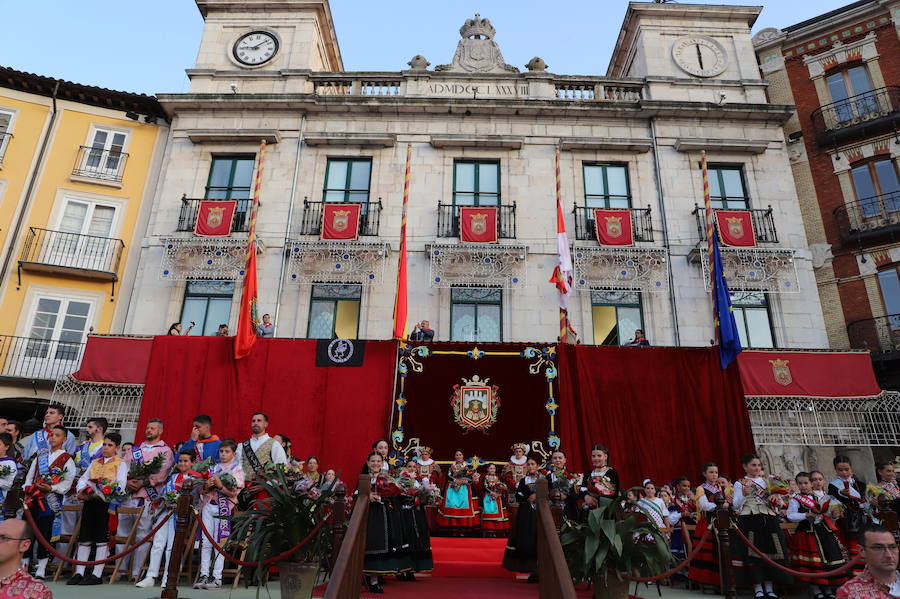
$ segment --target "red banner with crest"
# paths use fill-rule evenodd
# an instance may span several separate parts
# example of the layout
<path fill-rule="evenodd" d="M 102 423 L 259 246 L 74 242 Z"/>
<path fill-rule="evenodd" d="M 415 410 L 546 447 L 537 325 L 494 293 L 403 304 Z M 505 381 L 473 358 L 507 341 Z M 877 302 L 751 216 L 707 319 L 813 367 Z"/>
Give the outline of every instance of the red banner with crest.
<path fill-rule="evenodd" d="M 498 206 L 469 206 L 461 207 L 459 216 L 461 241 L 473 243 L 498 243 Z"/>
<path fill-rule="evenodd" d="M 737 357 L 744 394 L 748 396 L 771 397 L 869 398 L 877 396 L 882 392 L 874 374 L 870 353 L 866 351 L 744 350 Z"/>
<path fill-rule="evenodd" d="M 634 246 L 634 239 L 631 210 L 626 209 L 595 209 L 594 213 L 596 237 L 599 244 L 607 246 Z"/>
<path fill-rule="evenodd" d="M 200 236 L 228 236 L 231 232 L 232 223 L 236 210 L 236 201 L 232 200 L 200 200 L 197 217 L 195 223 L 194 234 Z"/>
<path fill-rule="evenodd" d="M 358 236 L 361 208 L 361 204 L 345 203 L 325 203 L 323 207 L 323 218 L 321 230 L 321 239 L 336 240 L 356 240 Z"/>
<path fill-rule="evenodd" d="M 721 242 L 726 245 L 737 247 L 755 247 L 757 243 L 751 214 L 749 210 L 724 210 L 716 209 L 714 213 L 715 220 Z"/>

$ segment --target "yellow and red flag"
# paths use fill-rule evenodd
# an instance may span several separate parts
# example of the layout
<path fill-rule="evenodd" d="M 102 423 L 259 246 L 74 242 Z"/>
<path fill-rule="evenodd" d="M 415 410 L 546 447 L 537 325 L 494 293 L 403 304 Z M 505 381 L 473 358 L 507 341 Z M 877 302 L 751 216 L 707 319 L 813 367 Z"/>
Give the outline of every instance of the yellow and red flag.
<path fill-rule="evenodd" d="M 398 278 L 395 297 L 393 338 L 402 340 L 406 338 L 408 314 L 408 290 L 407 267 L 407 215 L 409 195 L 412 149 L 411 144 L 407 144 L 405 173 L 402 208 L 400 250 L 398 273 Z"/>
<path fill-rule="evenodd" d="M 266 146 L 265 139 L 261 145 L 257 162 L 255 182 L 251 209 L 241 301 L 237 329 L 234 340 L 234 359 L 240 359 L 247 356 L 255 345 L 259 323 L 257 307 L 258 300 L 256 247 L 257 243 L 255 231 L 260 200 L 261 179 L 263 168 Z"/>

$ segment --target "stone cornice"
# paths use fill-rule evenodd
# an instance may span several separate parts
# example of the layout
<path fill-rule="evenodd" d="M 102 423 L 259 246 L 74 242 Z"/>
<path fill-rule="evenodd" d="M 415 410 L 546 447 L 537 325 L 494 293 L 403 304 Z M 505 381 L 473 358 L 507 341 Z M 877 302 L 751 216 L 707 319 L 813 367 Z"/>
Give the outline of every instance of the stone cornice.
<path fill-rule="evenodd" d="M 436 148 L 453 147 L 474 147 L 490 149 L 518 149 L 522 147 L 524 141 L 523 137 L 495 135 L 478 135 L 474 136 L 452 135 L 433 135 L 431 138 L 431 145 Z"/>
<path fill-rule="evenodd" d="M 584 151 L 601 150 L 609 150 L 626 151 L 642 153 L 648 152 L 652 145 L 652 140 L 648 138 L 575 138 L 570 137 L 560 139 L 559 145 L 561 150 L 565 151 L 586 150 Z"/>
<path fill-rule="evenodd" d="M 366 134 L 344 133 L 323 133 L 309 132 L 304 135 L 304 141 L 307 145 L 314 146 L 343 146 L 366 147 L 393 147 L 396 143 L 396 136 L 387 134 Z"/>
<path fill-rule="evenodd" d="M 760 154 L 764 153 L 768 147 L 769 141 L 763 140 L 724 139 L 704 138 L 678 138 L 675 142 L 674 146 L 677 151 L 682 152 L 698 152 L 703 150 L 721 152 L 739 153 Z"/>
<path fill-rule="evenodd" d="M 262 139 L 269 143 L 277 143 L 282 139 L 279 131 L 275 129 L 187 129 L 182 131 L 193 143 L 259 143 Z"/>

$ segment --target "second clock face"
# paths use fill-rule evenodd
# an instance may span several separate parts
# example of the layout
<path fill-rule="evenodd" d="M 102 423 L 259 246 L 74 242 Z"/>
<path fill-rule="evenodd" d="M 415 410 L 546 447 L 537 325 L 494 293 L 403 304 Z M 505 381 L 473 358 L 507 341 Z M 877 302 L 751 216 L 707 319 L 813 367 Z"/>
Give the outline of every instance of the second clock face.
<path fill-rule="evenodd" d="M 254 66 L 260 65 L 272 59 L 278 51 L 278 41 L 273 34 L 263 31 L 254 31 L 241 36 L 235 43 L 233 49 L 233 53 L 235 60 L 245 65 Z"/>

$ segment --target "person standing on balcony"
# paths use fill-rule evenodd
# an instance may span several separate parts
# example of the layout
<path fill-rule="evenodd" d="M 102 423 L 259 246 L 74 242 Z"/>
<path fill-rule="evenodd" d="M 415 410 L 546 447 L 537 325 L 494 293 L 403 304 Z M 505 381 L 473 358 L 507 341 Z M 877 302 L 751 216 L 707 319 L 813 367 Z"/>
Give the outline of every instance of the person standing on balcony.
<path fill-rule="evenodd" d="M 650 344 L 645 335 L 643 329 L 636 329 L 634 334 L 634 338 L 624 345 L 628 346 L 649 346 Z"/>
<path fill-rule="evenodd" d="M 257 333 L 258 336 L 264 338 L 270 338 L 274 337 L 274 323 L 271 322 L 271 316 L 267 313 L 262 316 L 262 323 L 258 326 Z"/>
<path fill-rule="evenodd" d="M 58 426 L 63 428 L 63 407 L 58 404 L 51 404 L 47 409 L 45 413 L 43 427 L 27 437 L 23 443 L 23 448 L 22 457 L 23 461 L 31 459 L 40 451 L 49 451 L 50 446 L 48 440 L 51 431 Z M 74 435 L 68 430 L 67 434 L 63 447 L 67 454 L 74 455 L 76 448 L 76 441 Z"/>
<path fill-rule="evenodd" d="M 191 322 L 187 330 L 182 334 L 182 326 L 180 322 L 172 323 L 167 332 L 167 336 L 182 336 L 180 335 L 188 336 L 195 325 L 195 323 Z"/>
<path fill-rule="evenodd" d="M 216 333 L 216 336 L 221 336 L 225 337 L 229 336 L 229 328 L 227 324 L 220 324 Z"/>
<path fill-rule="evenodd" d="M 129 478 L 125 488 L 131 495 L 123 505 L 130 507 L 147 506 L 141 514 L 136 533 L 138 540 L 143 538 L 151 531 L 156 512 L 147 505 L 156 502 L 161 498 L 162 489 L 174 464 L 174 455 L 171 449 L 162 439 L 164 425 L 161 419 L 151 418 L 146 425 L 145 434 L 145 441 L 124 456 L 125 463 L 149 464 L 162 455 L 160 468 L 145 478 Z M 140 568 L 149 549 L 145 543 L 132 554 L 132 579 L 137 580 Z M 119 518 L 118 536 L 127 536 L 133 524 L 133 517 Z"/>
<path fill-rule="evenodd" d="M 409 341 L 426 342 L 430 342 L 434 340 L 435 331 L 431 329 L 429 321 L 424 320 L 416 324 L 409 336 Z"/>

